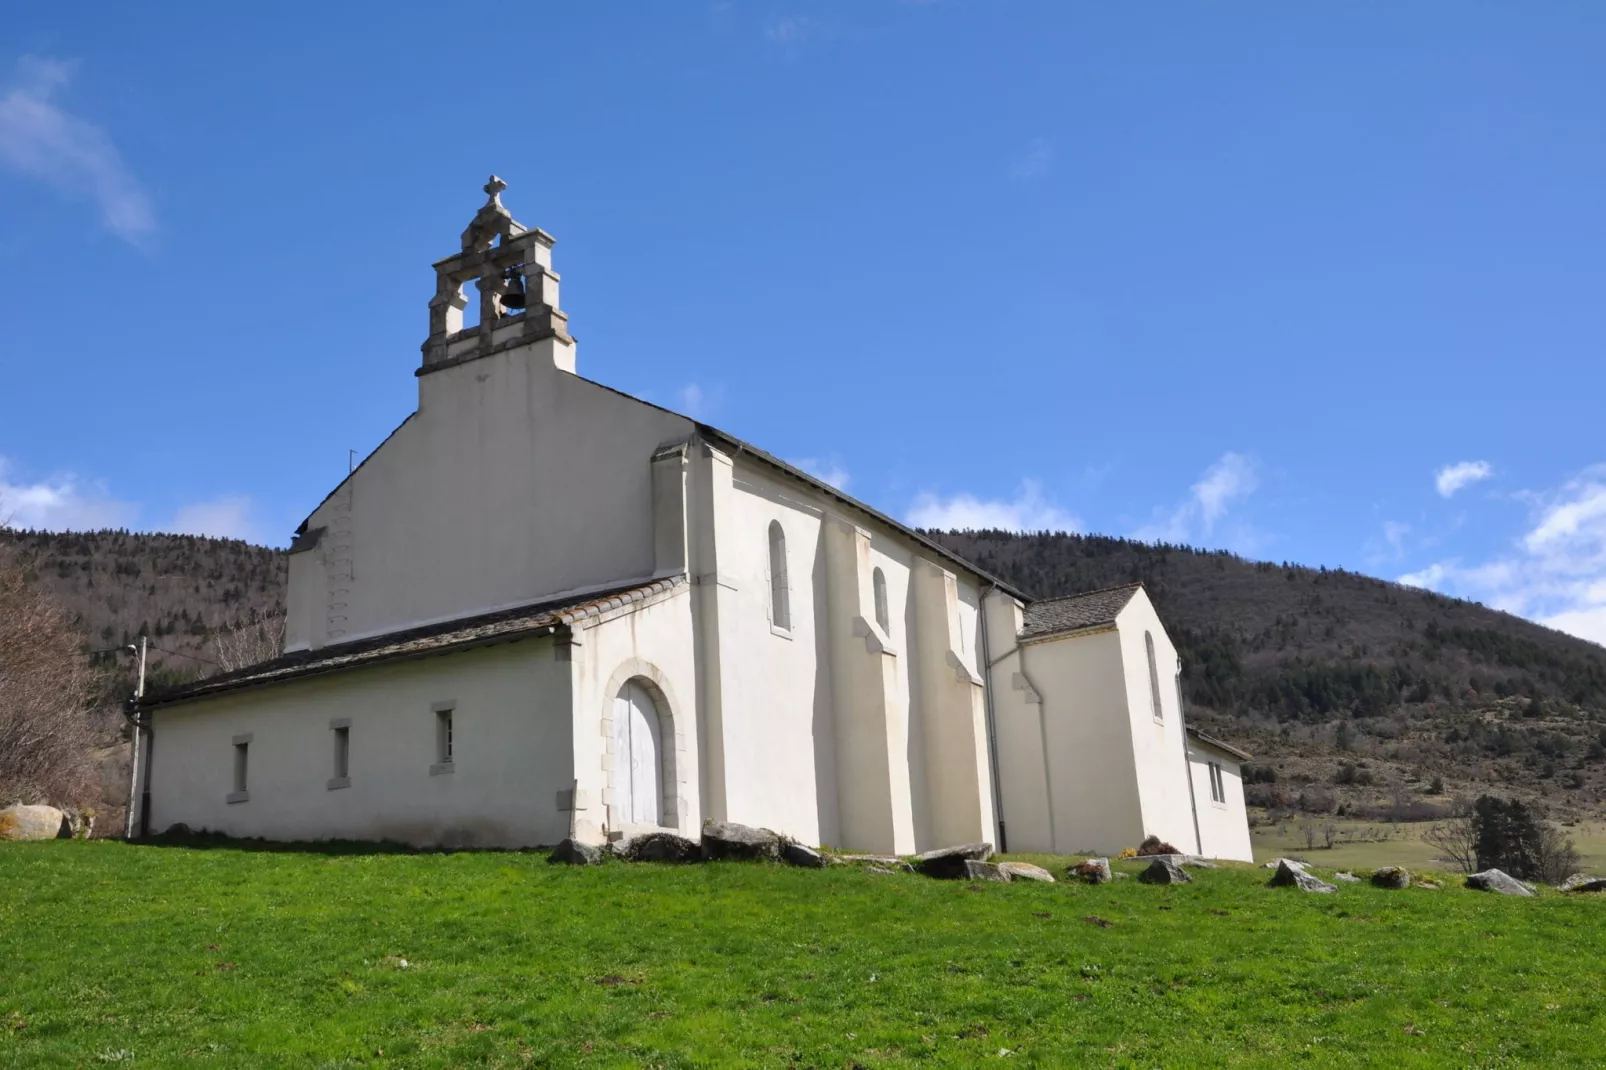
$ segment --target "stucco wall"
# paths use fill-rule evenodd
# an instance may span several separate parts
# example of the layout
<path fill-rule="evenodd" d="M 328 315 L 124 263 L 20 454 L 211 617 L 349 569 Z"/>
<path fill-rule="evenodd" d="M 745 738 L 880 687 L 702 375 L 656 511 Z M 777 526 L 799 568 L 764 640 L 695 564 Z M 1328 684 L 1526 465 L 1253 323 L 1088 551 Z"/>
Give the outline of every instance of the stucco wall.
<path fill-rule="evenodd" d="M 1253 861 L 1252 841 L 1248 825 L 1243 791 L 1241 768 L 1237 761 L 1214 748 L 1194 744 L 1189 747 L 1190 765 L 1198 811 L 1200 838 L 1200 853 L 1207 857 L 1245 861 Z M 1226 802 L 1218 803 L 1212 800 L 1208 767 L 1209 762 L 1219 762 Z"/>
<path fill-rule="evenodd" d="M 153 723 L 151 828 L 159 832 L 175 822 L 237 836 L 289 840 L 344 838 L 399 841 L 419 845 L 520 846 L 555 843 L 567 834 L 569 814 L 559 809 L 558 792 L 569 788 L 574 777 L 569 664 L 558 659 L 552 639 L 545 638 L 356 670 L 156 709 Z M 431 775 L 437 755 L 435 702 L 455 701 L 453 772 Z M 350 718 L 350 786 L 330 791 L 334 746 L 332 718 Z M 248 801 L 228 804 L 233 785 L 234 736 L 250 733 Z"/>
<path fill-rule="evenodd" d="M 1185 851 L 1193 844 L 1193 804 L 1190 799 L 1183 720 L 1177 707 L 1176 675 L 1179 664 L 1176 651 L 1145 592 L 1139 590 L 1117 617 L 1121 664 L 1126 683 L 1131 730 L 1131 748 L 1137 777 L 1144 835 L 1155 835 Z M 1152 635 L 1155 649 L 1161 718 L 1154 718 L 1145 634 Z"/>
<path fill-rule="evenodd" d="M 659 444 L 691 435 L 693 423 L 557 369 L 536 351 L 520 348 L 421 375 L 419 409 L 309 520 L 328 529 L 319 545 L 292 558 L 290 648 L 373 634 L 533 600 L 546 595 L 650 575 L 654 570 L 649 457 Z"/>

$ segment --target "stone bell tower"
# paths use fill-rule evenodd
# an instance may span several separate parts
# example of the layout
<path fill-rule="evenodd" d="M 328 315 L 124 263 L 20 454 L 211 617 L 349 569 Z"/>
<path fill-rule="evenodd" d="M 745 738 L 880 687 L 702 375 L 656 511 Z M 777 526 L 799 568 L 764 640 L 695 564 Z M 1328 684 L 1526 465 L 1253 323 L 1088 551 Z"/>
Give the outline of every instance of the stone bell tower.
<path fill-rule="evenodd" d="M 462 235 L 460 253 L 434 263 L 437 279 L 436 292 L 430 303 L 430 335 L 422 347 L 423 357 L 419 375 L 518 347 L 532 347 L 548 356 L 556 368 L 575 372 L 575 341 L 567 332 L 567 316 L 559 309 L 559 276 L 551 270 L 551 251 L 556 239 L 538 228 L 530 229 L 515 221 L 499 199 L 507 185 L 494 174 L 483 188 L 488 198 Z M 464 328 L 464 314 L 471 299 L 478 300 L 478 324 Z"/>

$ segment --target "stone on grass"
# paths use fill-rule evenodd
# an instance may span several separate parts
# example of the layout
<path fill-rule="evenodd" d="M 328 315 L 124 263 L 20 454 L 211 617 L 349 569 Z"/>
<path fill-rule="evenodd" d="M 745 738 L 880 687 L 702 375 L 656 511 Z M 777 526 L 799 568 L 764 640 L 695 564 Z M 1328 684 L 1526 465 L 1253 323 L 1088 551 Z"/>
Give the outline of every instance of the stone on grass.
<path fill-rule="evenodd" d="M 1173 885 L 1191 882 L 1191 877 L 1179 866 L 1167 858 L 1156 858 L 1139 876 L 1139 880 L 1145 883 L 1161 885 Z"/>
<path fill-rule="evenodd" d="M 16 804 L 0 811 L 0 841 L 46 840 L 72 837 L 71 829 L 64 812 L 52 806 Z"/>
<path fill-rule="evenodd" d="M 819 851 L 799 843 L 788 842 L 781 846 L 781 859 L 790 865 L 806 868 L 822 868 L 827 864 L 825 858 Z"/>
<path fill-rule="evenodd" d="M 1395 890 L 1408 888 L 1411 884 L 1412 878 L 1408 870 L 1397 866 L 1385 866 L 1374 871 L 1370 882 L 1376 887 Z"/>
<path fill-rule="evenodd" d="M 1271 887 L 1296 887 L 1302 892 L 1323 894 L 1337 892 L 1337 886 L 1317 878 L 1306 872 L 1302 866 L 1283 858 L 1269 883 Z"/>
<path fill-rule="evenodd" d="M 653 832 L 636 836 L 616 846 L 615 852 L 626 861 L 639 862 L 662 862 L 683 863 L 699 861 L 702 857 L 700 845 L 696 842 L 673 833 L 665 832 Z"/>
<path fill-rule="evenodd" d="M 1412 886 L 1419 889 L 1426 890 L 1439 890 L 1443 887 L 1439 882 L 1428 880 L 1420 879 L 1413 881 Z"/>
<path fill-rule="evenodd" d="M 1338 871 L 1333 874 L 1334 881 L 1349 883 L 1360 883 L 1361 879 L 1352 873 L 1345 871 Z"/>
<path fill-rule="evenodd" d="M 1263 864 L 1261 868 L 1274 870 L 1278 869 L 1285 863 L 1301 871 L 1305 870 L 1308 864 L 1298 859 L 1280 857 L 1271 860 Z"/>
<path fill-rule="evenodd" d="M 930 877 L 945 879 L 959 879 L 967 876 L 965 865 L 966 861 L 986 862 L 993 855 L 993 846 L 988 843 L 975 843 L 929 851 L 915 857 L 913 864 L 916 871 Z"/>
<path fill-rule="evenodd" d="M 1068 875 L 1076 877 L 1090 884 L 1101 884 L 1110 883 L 1112 879 L 1112 872 L 1108 858 L 1098 857 L 1087 859 L 1081 863 L 1069 868 Z"/>
<path fill-rule="evenodd" d="M 1011 879 L 1028 880 L 1050 883 L 1055 883 L 1055 878 L 1046 869 L 1029 863 L 1008 861 L 998 864 L 999 870 L 1007 874 Z"/>
<path fill-rule="evenodd" d="M 1144 839 L 1136 850 L 1138 857 L 1144 857 L 1162 855 L 1173 856 L 1181 853 L 1174 846 L 1162 840 L 1157 836 L 1151 835 Z"/>
<path fill-rule="evenodd" d="M 712 822 L 704 826 L 701 836 L 701 846 L 703 857 L 708 860 L 729 859 L 749 860 L 760 859 L 773 859 L 779 856 L 781 841 L 777 834 L 767 829 L 756 828 L 733 822 Z"/>
<path fill-rule="evenodd" d="M 1504 895 L 1525 897 L 1534 895 L 1532 889 L 1515 878 L 1498 869 L 1491 869 L 1469 875 L 1466 879 L 1466 886 L 1476 890 L 1492 892 Z"/>
<path fill-rule="evenodd" d="M 1011 881 L 1011 875 L 1002 869 L 1000 865 L 982 861 L 967 859 L 963 862 L 965 879 L 976 881 L 986 881 L 1007 883 Z"/>
<path fill-rule="evenodd" d="M 549 856 L 548 861 L 553 864 L 590 865 L 601 864 L 603 851 L 600 846 L 579 841 L 569 838 L 558 844 Z"/>
<path fill-rule="evenodd" d="M 866 872 L 881 874 L 894 874 L 896 870 L 877 865 L 869 865 L 864 867 Z"/>
<path fill-rule="evenodd" d="M 1571 875 L 1558 886 L 1560 891 L 1569 892 L 1584 892 L 1588 893 L 1601 892 L 1606 892 L 1606 878 L 1597 877 L 1581 874 Z"/>

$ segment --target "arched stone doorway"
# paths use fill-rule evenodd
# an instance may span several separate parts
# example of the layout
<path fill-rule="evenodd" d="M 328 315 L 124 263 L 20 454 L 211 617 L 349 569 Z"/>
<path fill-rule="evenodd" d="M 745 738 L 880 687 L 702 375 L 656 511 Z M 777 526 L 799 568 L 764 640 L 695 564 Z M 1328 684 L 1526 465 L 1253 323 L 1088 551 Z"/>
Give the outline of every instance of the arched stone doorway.
<path fill-rule="evenodd" d="M 625 682 L 615 696 L 612 723 L 614 767 L 612 781 L 618 816 L 631 825 L 659 826 L 664 823 L 663 802 L 665 778 L 663 718 L 652 690 L 638 677 Z"/>

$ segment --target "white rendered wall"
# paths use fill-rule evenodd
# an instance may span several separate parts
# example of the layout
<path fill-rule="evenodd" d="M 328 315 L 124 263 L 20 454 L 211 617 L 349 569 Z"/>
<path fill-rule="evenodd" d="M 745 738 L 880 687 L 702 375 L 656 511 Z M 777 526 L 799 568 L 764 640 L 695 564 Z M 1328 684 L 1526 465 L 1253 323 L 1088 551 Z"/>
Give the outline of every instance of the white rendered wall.
<path fill-rule="evenodd" d="M 692 600 L 689 588 L 683 586 L 649 604 L 628 607 L 577 631 L 571 653 L 574 670 L 574 755 L 580 807 L 574 834 L 587 842 L 602 842 L 608 832 L 629 831 L 621 815 L 606 809 L 616 801 L 617 770 L 611 728 L 615 697 L 628 681 L 643 681 L 658 707 L 661 728 L 660 783 L 665 788 L 660 825 L 695 839 L 702 824 L 699 793 L 696 657 L 693 637 Z"/>
<path fill-rule="evenodd" d="M 236 836 L 287 840 L 350 839 L 391 840 L 417 845 L 520 847 L 554 843 L 567 835 L 568 819 L 558 796 L 574 779 L 569 669 L 549 637 L 339 673 L 157 709 L 153 723 L 151 828 L 158 833 L 175 822 Z M 437 756 L 435 702 L 455 701 L 453 772 L 430 775 Z M 350 718 L 349 787 L 329 790 L 334 748 L 331 718 Z M 233 787 L 234 736 L 250 733 L 248 802 L 226 802 Z"/>
<path fill-rule="evenodd" d="M 1194 842 L 1193 805 L 1189 795 L 1189 778 L 1183 722 L 1177 707 L 1177 654 L 1147 594 L 1140 589 L 1117 617 L 1121 660 L 1127 690 L 1131 738 L 1130 748 L 1136 772 L 1144 836 L 1155 835 L 1186 852 Z M 1162 717 L 1154 718 L 1145 634 L 1153 637 Z"/>
<path fill-rule="evenodd" d="M 1190 764 L 1198 813 L 1201 845 L 1200 851 L 1205 857 L 1253 862 L 1252 844 L 1243 792 L 1241 768 L 1237 761 L 1213 748 L 1194 744 L 1189 747 Z M 1217 762 L 1221 768 L 1225 802 L 1217 803 L 1212 800 L 1208 762 Z"/>
<path fill-rule="evenodd" d="M 654 567 L 649 458 L 661 443 L 690 436 L 694 424 L 556 368 L 545 346 L 502 352 L 420 376 L 420 408 L 310 519 L 309 526 L 329 528 L 319 545 L 291 557 L 289 650 L 530 602 L 542 596 L 651 575 Z"/>

